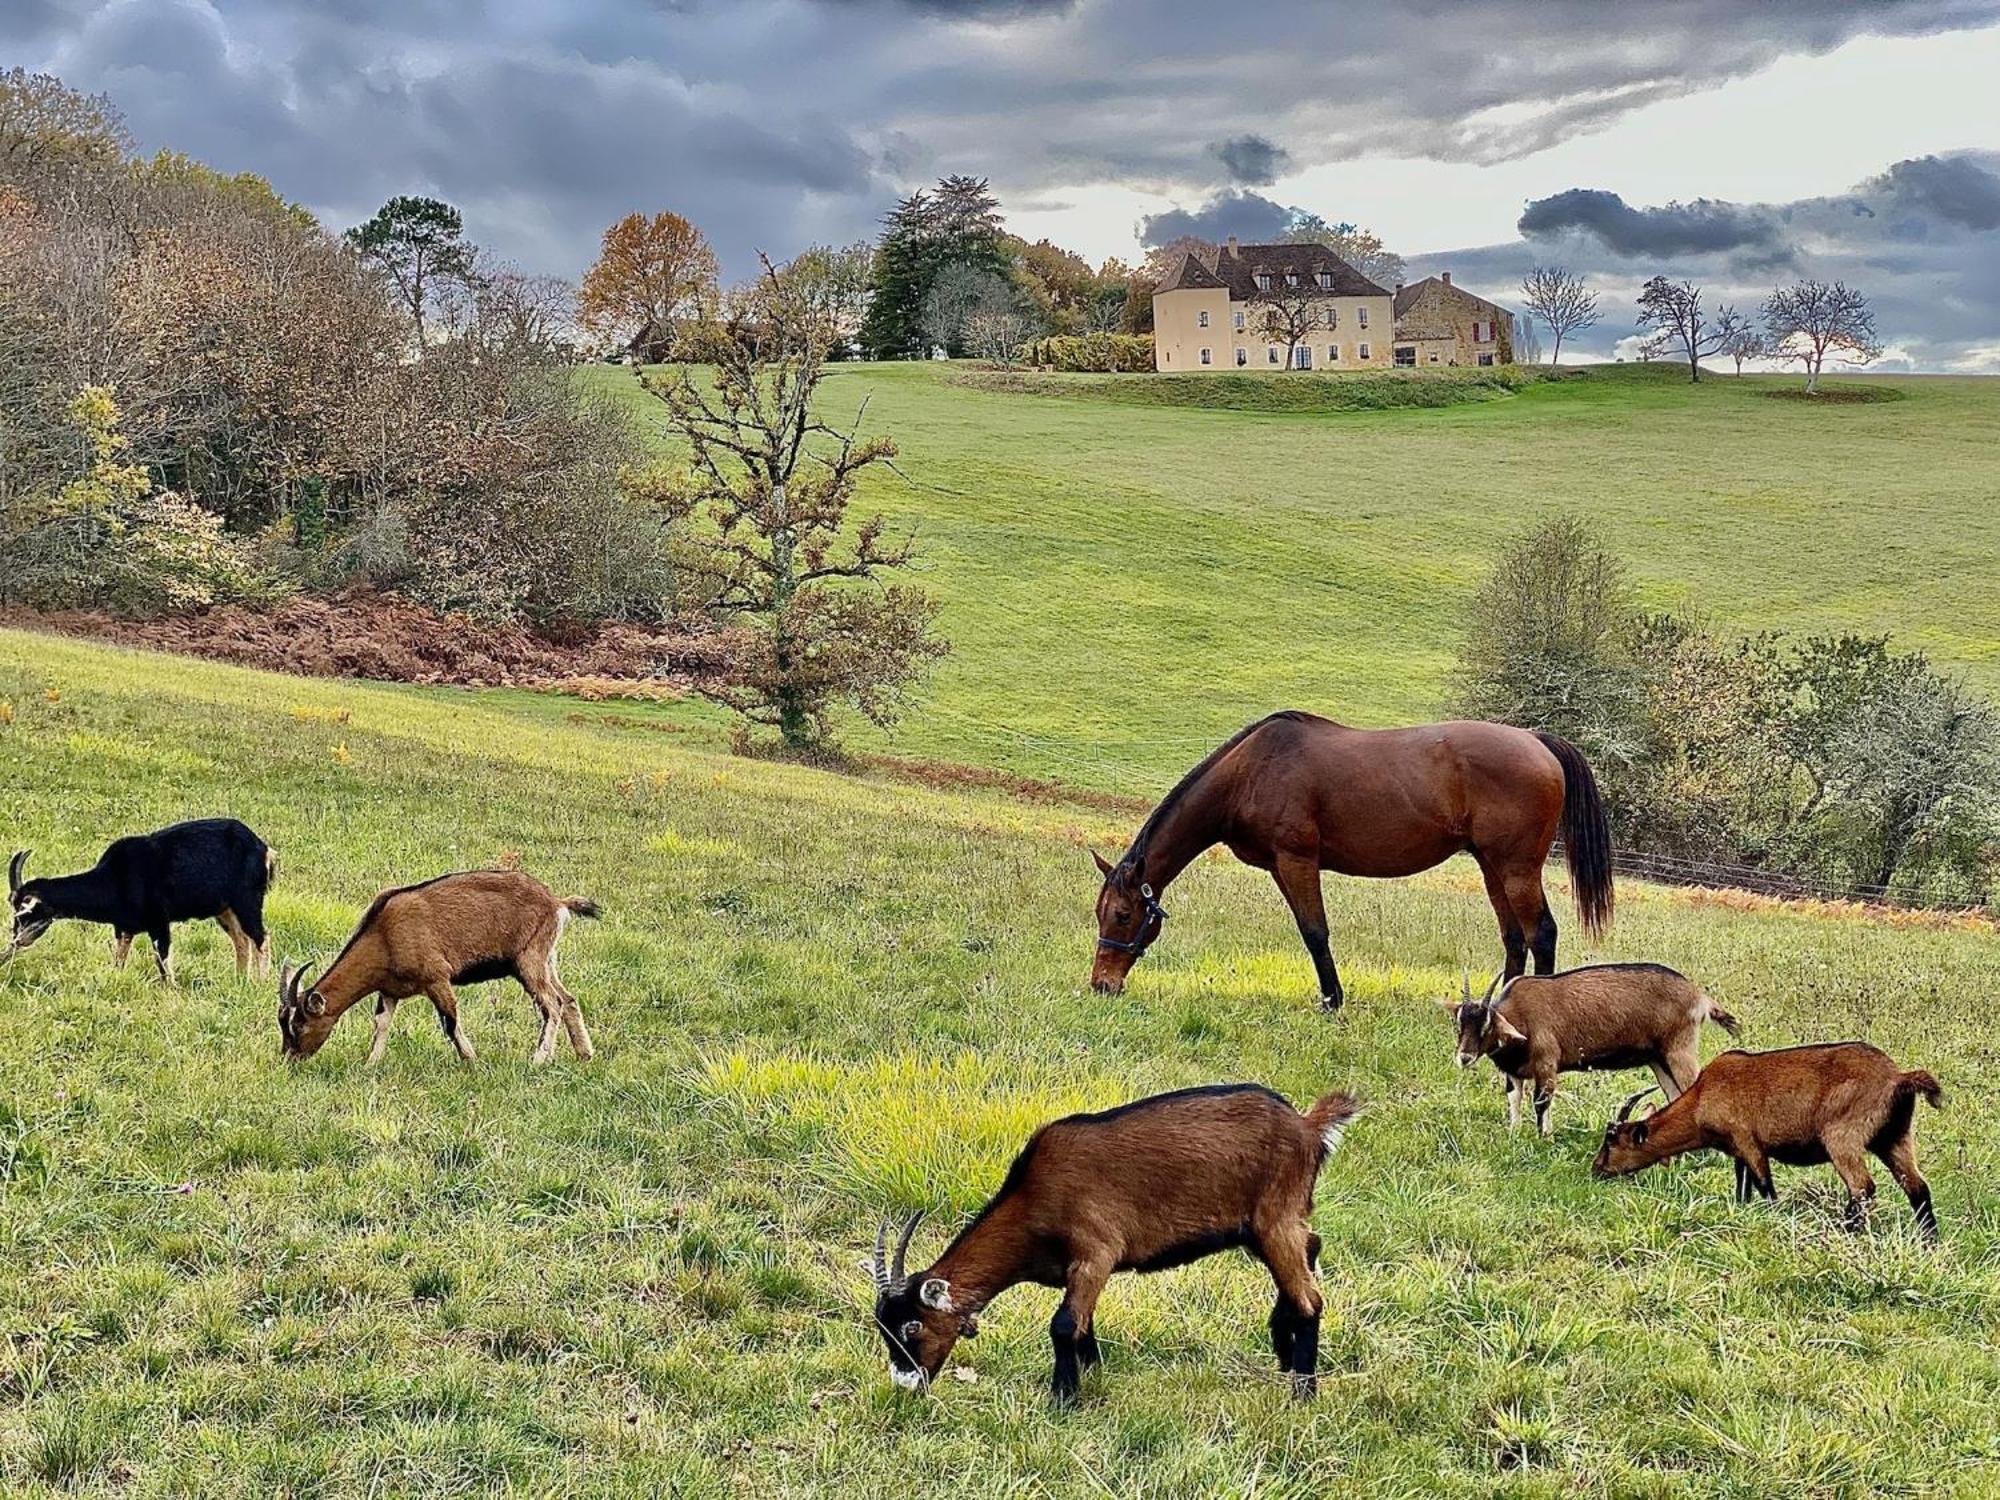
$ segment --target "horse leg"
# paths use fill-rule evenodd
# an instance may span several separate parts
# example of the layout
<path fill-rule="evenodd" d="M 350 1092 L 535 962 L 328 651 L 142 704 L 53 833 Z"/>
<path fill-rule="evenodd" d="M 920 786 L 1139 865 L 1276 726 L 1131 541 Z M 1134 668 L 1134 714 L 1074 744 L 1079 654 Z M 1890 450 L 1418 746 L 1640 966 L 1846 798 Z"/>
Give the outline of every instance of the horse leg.
<path fill-rule="evenodd" d="M 1536 974 L 1555 973 L 1558 929 L 1546 898 L 1539 865 L 1509 870 L 1504 879 L 1504 888 L 1518 925 L 1529 936 Z"/>
<path fill-rule="evenodd" d="M 1482 857 L 1474 854 L 1481 871 L 1489 900 L 1499 924 L 1505 955 L 1503 983 L 1511 982 L 1526 970 L 1527 940 L 1509 898 L 1503 876 Z"/>
<path fill-rule="evenodd" d="M 1342 1005 L 1343 991 L 1329 946 L 1329 932 L 1323 905 L 1320 868 L 1316 857 L 1279 853 L 1274 860 L 1273 871 L 1274 877 L 1294 916 L 1302 938 L 1313 961 L 1321 993 L 1320 1009 L 1330 1011 Z"/>

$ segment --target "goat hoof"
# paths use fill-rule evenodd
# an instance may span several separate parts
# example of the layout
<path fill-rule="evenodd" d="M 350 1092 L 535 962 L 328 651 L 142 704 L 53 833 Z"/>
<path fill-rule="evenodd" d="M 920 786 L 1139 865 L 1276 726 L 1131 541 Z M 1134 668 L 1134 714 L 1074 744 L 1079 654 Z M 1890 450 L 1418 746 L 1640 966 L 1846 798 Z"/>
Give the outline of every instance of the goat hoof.
<path fill-rule="evenodd" d="M 1330 1015 L 1339 1011 L 1343 1004 L 1343 996 L 1337 994 L 1321 996 L 1318 1003 L 1318 1008 L 1321 1013 Z"/>
<path fill-rule="evenodd" d="M 1293 1374 L 1291 1385 L 1292 1400 L 1299 1402 L 1311 1402 L 1317 1397 L 1317 1376 Z"/>

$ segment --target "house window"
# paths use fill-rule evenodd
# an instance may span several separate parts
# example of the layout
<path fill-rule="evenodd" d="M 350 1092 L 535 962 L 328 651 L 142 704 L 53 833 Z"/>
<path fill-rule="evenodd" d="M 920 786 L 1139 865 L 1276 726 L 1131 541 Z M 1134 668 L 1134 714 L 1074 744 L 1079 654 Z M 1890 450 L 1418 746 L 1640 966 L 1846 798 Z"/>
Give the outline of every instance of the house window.
<path fill-rule="evenodd" d="M 1367 342 L 1363 342 L 1358 345 L 1357 356 L 1360 361 L 1368 361 L 1371 357 L 1370 346 Z"/>
<path fill-rule="evenodd" d="M 1482 320 L 1474 320 L 1472 327 L 1472 337 L 1474 342 L 1484 342 L 1489 341 L 1491 336 L 1489 325 Z"/>
<path fill-rule="evenodd" d="M 1312 366 L 1312 351 L 1311 346 L 1302 344 L 1294 348 L 1293 367 L 1302 370 L 1309 370 Z"/>
<path fill-rule="evenodd" d="M 1364 305 L 1357 308 L 1357 323 L 1359 327 L 1364 328 L 1369 327 L 1368 308 Z"/>
<path fill-rule="evenodd" d="M 1205 347 L 1200 349 L 1199 359 L 1200 363 L 1205 366 L 1212 364 L 1212 349 Z"/>
<path fill-rule="evenodd" d="M 1205 329 L 1210 326 L 1210 313 L 1206 310 L 1198 311 L 1198 327 Z"/>
<path fill-rule="evenodd" d="M 1483 366 L 1493 366 L 1495 363 L 1495 354 L 1490 352 L 1482 352 L 1478 354 L 1478 365 Z"/>
<path fill-rule="evenodd" d="M 1337 343 L 1327 346 L 1327 361 L 1330 363 L 1337 363 L 1339 359 L 1339 351 Z"/>
<path fill-rule="evenodd" d="M 1267 361 L 1269 364 L 1276 365 L 1280 363 L 1280 352 L 1275 345 L 1267 346 Z"/>
<path fill-rule="evenodd" d="M 1242 331 L 1245 327 L 1245 313 L 1240 310 L 1233 313 L 1233 325 L 1236 331 Z"/>
<path fill-rule="evenodd" d="M 1395 348 L 1393 356 L 1394 364 L 1399 367 L 1414 367 L 1417 362 L 1415 346 L 1400 346 Z"/>
<path fill-rule="evenodd" d="M 1322 271 L 1317 273 L 1316 280 L 1319 287 L 1324 290 L 1331 290 L 1333 286 L 1333 278 L 1330 272 Z"/>
<path fill-rule="evenodd" d="M 1238 367 L 1242 367 L 1247 365 L 1248 355 L 1247 349 L 1242 347 L 1237 347 L 1235 351 L 1235 362 Z"/>
<path fill-rule="evenodd" d="M 1298 284 L 1298 277 L 1296 273 L 1288 272 L 1285 277 L 1286 287 L 1296 287 Z"/>
<path fill-rule="evenodd" d="M 1326 311 L 1324 322 L 1326 327 L 1330 329 L 1338 327 L 1338 307 L 1329 307 Z"/>
<path fill-rule="evenodd" d="M 1259 272 L 1255 277 L 1256 286 L 1262 291 L 1270 291 L 1272 284 L 1272 276 L 1268 273 Z"/>

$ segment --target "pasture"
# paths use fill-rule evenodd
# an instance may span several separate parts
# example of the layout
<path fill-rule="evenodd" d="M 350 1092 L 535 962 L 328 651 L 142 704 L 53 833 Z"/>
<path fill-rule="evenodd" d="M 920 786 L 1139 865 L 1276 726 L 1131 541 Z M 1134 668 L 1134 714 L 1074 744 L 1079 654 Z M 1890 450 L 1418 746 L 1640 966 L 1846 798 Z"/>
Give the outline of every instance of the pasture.
<path fill-rule="evenodd" d="M 608 910 L 563 949 L 600 1055 L 532 1071 L 533 1007 L 511 984 L 467 991 L 461 1012 L 482 1062 L 462 1068 L 420 1005 L 405 1006 L 382 1068 L 363 1070 L 367 1019 L 352 1016 L 310 1065 L 280 1066 L 273 987 L 236 979 L 219 929 L 182 931 L 179 993 L 109 967 L 106 935 L 66 924 L 0 974 L 0 1485 L 17 1494 L 526 1493 L 1836 1495 L 1991 1493 L 2000 1452 L 2000 1145 L 1993 1130 L 2000 947 L 1990 928 L 1832 918 L 1627 884 L 1601 956 L 1565 933 L 1564 960 L 1643 956 L 1685 968 L 1744 1020 L 1750 1045 L 1859 1035 L 1940 1076 L 1949 1102 L 1918 1125 L 1945 1238 L 1927 1248 L 1885 1178 L 1872 1234 L 1843 1234 L 1832 1173 L 1779 1170 L 1777 1205 L 1734 1206 L 1727 1162 L 1709 1156 L 1609 1185 L 1585 1171 L 1624 1076 L 1564 1080 L 1552 1143 L 1506 1132 L 1496 1076 L 1452 1066 L 1450 1026 L 1429 1002 L 1499 955 L 1486 903 L 1465 860 L 1409 883 L 1327 882 L 1349 1008 L 1324 1020 L 1289 916 L 1263 876 L 1211 858 L 1175 885 L 1171 929 L 1118 998 L 1086 993 L 1095 879 L 1084 846 L 1121 847 L 1137 817 L 845 776 L 712 754 L 713 731 L 540 699 L 307 681 L 0 632 L 0 800 L 40 873 L 83 867 L 115 832 L 202 812 L 243 817 L 281 854 L 269 913 L 280 957 L 330 953 L 378 886 L 507 858 Z M 1901 403 L 1810 411 L 1718 384 L 1691 401 L 1617 378 L 1445 411 L 1327 422 L 1119 409 L 1138 436 L 1114 455 L 1091 442 L 1106 413 L 1085 400 L 964 393 L 918 370 L 853 372 L 931 490 L 893 492 L 924 518 L 958 653 L 899 746 L 1158 792 L 1208 738 L 1283 700 L 1381 719 L 1422 710 L 1448 649 L 1440 598 L 1472 575 L 1489 540 L 1544 504 L 1588 497 L 1661 595 L 1685 578 L 1743 623 L 1880 622 L 1971 663 L 1996 635 L 1990 483 L 1951 433 L 1993 419 L 1981 391 L 1928 381 Z M 1164 1088 L 1228 1078 L 1265 1081 L 1298 1102 L 1342 1086 L 1369 1104 L 1319 1182 L 1326 1312 L 1318 1404 L 1291 1404 L 1266 1344 L 1267 1278 L 1234 1255 L 1109 1287 L 1098 1320 L 1107 1360 L 1069 1414 L 1046 1406 L 1048 1292 L 1010 1293 L 928 1400 L 892 1393 L 858 1268 L 881 1214 L 929 1208 L 914 1265 L 988 1195 L 1035 1123 Z M 1728 474 L 1702 467 L 1728 432 L 1754 451 Z M 1920 486 L 1937 519 L 1919 538 L 1901 509 Z M 988 718 L 1045 736 L 994 745 Z"/>
<path fill-rule="evenodd" d="M 1828 384 L 1903 392 L 1904 400 L 1843 405 L 1768 398 L 1802 385 L 1797 376 L 1708 377 L 1697 387 L 1671 367 L 1600 366 L 1511 395 L 1438 409 L 1324 413 L 1151 404 L 1146 401 L 1279 402 L 1287 392 L 1341 391 L 1352 377 L 1023 377 L 1040 395 L 982 388 L 937 365 L 836 366 L 823 391 L 826 413 L 844 422 L 866 396 L 868 428 L 897 438 L 907 481 L 874 475 L 863 500 L 921 528 L 924 583 L 945 601 L 939 628 L 954 644 L 924 709 L 891 736 L 858 736 L 866 746 L 1123 790 L 1160 787 L 1227 733 L 1276 706 L 1302 706 L 1361 726 L 1434 718 L 1455 647 L 1457 611 L 1504 539 L 1554 509 L 1585 513 L 1630 566 L 1644 600 L 1658 607 L 1695 605 L 1729 628 L 1890 631 L 2000 694 L 2000 477 L 2000 390 L 1991 380 L 1888 376 Z M 598 366 L 589 377 L 648 410 L 629 372 Z M 719 720 L 681 710 L 674 714 L 720 745 Z"/>

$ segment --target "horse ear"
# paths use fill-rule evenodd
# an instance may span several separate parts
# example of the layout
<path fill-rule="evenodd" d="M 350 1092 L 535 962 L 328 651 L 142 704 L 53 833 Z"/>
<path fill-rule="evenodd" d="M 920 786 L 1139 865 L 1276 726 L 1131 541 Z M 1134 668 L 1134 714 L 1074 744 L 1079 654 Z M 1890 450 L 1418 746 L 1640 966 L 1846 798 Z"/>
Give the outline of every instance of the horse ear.
<path fill-rule="evenodd" d="M 1104 878 L 1109 879 L 1113 872 L 1115 867 L 1092 847 L 1090 853 L 1097 869 Z"/>

